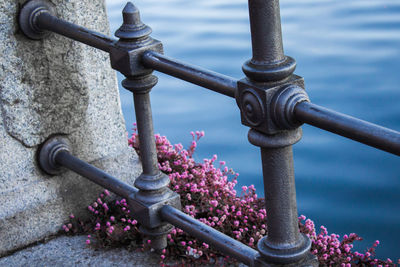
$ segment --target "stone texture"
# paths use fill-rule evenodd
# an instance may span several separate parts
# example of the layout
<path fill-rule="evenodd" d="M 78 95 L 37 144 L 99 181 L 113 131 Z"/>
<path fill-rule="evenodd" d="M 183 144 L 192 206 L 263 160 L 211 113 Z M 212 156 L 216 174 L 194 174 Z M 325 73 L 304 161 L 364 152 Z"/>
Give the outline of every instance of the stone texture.
<path fill-rule="evenodd" d="M 137 267 L 142 266 L 151 267 L 159 266 L 159 256 L 146 252 L 131 252 L 122 248 L 116 249 L 100 249 L 96 250 L 87 246 L 85 243 L 86 236 L 81 236 L 69 237 L 63 236 L 49 242 L 17 252 L 10 256 L 6 257 L 0 258 L 0 266 L 34 266 L 86 266 L 107 267 L 111 266 L 128 267 L 132 266 Z"/>
<path fill-rule="evenodd" d="M 68 214 L 73 213 L 79 217 L 85 216 L 87 205 L 91 203 L 96 199 L 98 194 L 102 189 L 98 186 L 78 175 L 68 171 L 59 176 L 52 177 L 38 173 L 37 168 L 32 164 L 29 166 L 15 167 L 14 177 L 24 177 L 28 181 L 23 181 L 10 190 L 4 190 L 0 191 L 0 257 L 9 251 L 42 239 L 59 231 L 61 227 L 68 219 Z M 141 170 L 138 166 L 138 157 L 127 147 L 125 153 L 121 153 L 120 155 L 91 162 L 96 166 L 105 170 L 112 175 L 133 185 L 134 178 L 138 176 Z M 38 175 L 29 177 L 33 169 Z M 31 178 L 35 177 L 35 182 Z"/>
<path fill-rule="evenodd" d="M 107 267 L 111 266 L 128 267 L 153 267 L 160 266 L 159 261 L 159 255 L 150 252 L 130 251 L 123 248 L 102 248 L 96 249 L 91 246 L 87 246 L 85 243 L 87 236 L 61 236 L 44 243 L 35 245 L 16 252 L 6 257 L 0 258 L 0 266 L 8 266 L 12 267 L 25 266 L 35 267 L 50 266 L 86 266 Z M 223 266 L 229 267 L 244 267 L 248 265 L 240 263 Z M 169 266 L 182 266 L 181 263 L 171 261 L 166 263 Z M 222 264 L 216 264 L 210 263 L 202 266 L 207 267 L 219 266 Z"/>
<path fill-rule="evenodd" d="M 36 155 L 38 146 L 52 134 L 66 134 L 72 143 L 74 155 L 97 166 L 109 173 L 131 184 L 141 171 L 137 157 L 133 150 L 128 147 L 124 120 L 121 111 L 115 72 L 111 69 L 108 55 L 103 52 L 55 34 L 41 41 L 33 41 L 24 37 L 17 27 L 17 11 L 24 1 L 12 0 L 0 0 L 0 115 L 0 256 L 10 251 L 39 240 L 58 231 L 71 212 L 80 213 L 97 195 L 101 188 L 69 171 L 55 178 L 45 174 L 36 165 Z M 97 31 L 108 34 L 108 23 L 103 0 L 53 0 L 59 17 Z"/>

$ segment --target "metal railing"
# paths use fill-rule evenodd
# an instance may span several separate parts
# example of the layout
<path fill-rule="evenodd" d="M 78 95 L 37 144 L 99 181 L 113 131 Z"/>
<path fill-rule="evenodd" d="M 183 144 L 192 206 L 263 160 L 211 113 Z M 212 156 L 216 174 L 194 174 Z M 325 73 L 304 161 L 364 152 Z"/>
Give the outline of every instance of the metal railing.
<path fill-rule="evenodd" d="M 50 32 L 54 32 L 110 53 L 111 67 L 125 75 L 122 86 L 133 93 L 140 147 L 143 172 L 135 181 L 135 187 L 128 185 L 71 155 L 68 140 L 60 136 L 50 138 L 41 148 L 39 155 L 39 166 L 49 174 L 57 174 L 63 166 L 127 199 L 132 212 L 141 225 L 140 230 L 152 240 L 151 245 L 156 251 L 167 247 L 166 236 L 174 225 L 212 246 L 216 249 L 250 266 L 318 266 L 318 260 L 310 253 L 311 241 L 306 235 L 299 233 L 294 177 L 292 145 L 302 139 L 301 124 L 306 123 L 396 155 L 400 155 L 400 133 L 312 104 L 305 91 L 303 78 L 294 74 L 296 63 L 294 59 L 283 54 L 279 5 L 279 0 L 249 0 L 249 8 L 253 57 L 244 63 L 242 68 L 246 77 L 239 80 L 164 56 L 161 42 L 150 37 L 151 29 L 141 22 L 138 9 L 130 2 L 123 9 L 123 24 L 115 34 L 118 40 L 100 34 L 57 18 L 51 3 L 44 0 L 30 0 L 20 10 L 19 22 L 22 30 L 30 39 L 42 39 Z M 249 142 L 261 149 L 264 188 L 268 192 L 265 203 L 268 216 L 267 224 L 268 234 L 257 243 L 257 251 L 225 235 L 181 212 L 179 195 L 168 188 L 169 177 L 158 170 L 149 93 L 158 80 L 152 73 L 154 69 L 236 99 L 240 111 L 242 124 L 251 128 L 248 134 Z"/>

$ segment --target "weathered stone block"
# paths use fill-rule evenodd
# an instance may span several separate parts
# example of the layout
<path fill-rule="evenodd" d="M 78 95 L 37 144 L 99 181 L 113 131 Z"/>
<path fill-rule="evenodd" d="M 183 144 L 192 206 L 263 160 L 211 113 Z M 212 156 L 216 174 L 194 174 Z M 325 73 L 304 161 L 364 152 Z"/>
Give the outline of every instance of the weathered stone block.
<path fill-rule="evenodd" d="M 66 172 L 59 176 L 49 176 L 39 169 L 36 162 L 36 153 L 38 146 L 52 134 L 66 134 L 71 141 L 74 155 L 131 184 L 141 171 L 137 157 L 133 150 L 128 148 L 125 125 L 121 110 L 115 72 L 111 69 L 108 54 L 58 35 L 52 34 L 44 40 L 35 41 L 25 38 L 18 28 L 17 21 L 18 10 L 24 1 L 0 0 L 0 113 L 0 256 L 10 251 L 34 242 L 57 232 L 70 213 L 82 211 L 102 189 L 81 177 L 70 172 Z M 108 23 L 103 0 L 53 0 L 58 17 L 102 33 L 108 34 Z"/>

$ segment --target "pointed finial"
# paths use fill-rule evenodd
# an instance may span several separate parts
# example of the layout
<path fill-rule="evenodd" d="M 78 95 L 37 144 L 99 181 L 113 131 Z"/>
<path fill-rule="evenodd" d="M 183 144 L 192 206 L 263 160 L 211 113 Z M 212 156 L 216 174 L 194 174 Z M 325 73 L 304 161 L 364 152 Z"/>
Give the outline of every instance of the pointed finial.
<path fill-rule="evenodd" d="M 128 2 L 124 8 L 122 12 L 123 16 L 123 23 L 121 27 L 116 31 L 115 36 L 121 39 L 137 39 L 145 37 L 151 34 L 152 31 L 151 28 L 141 22 L 139 10 L 137 9 L 135 5 L 130 2 Z"/>

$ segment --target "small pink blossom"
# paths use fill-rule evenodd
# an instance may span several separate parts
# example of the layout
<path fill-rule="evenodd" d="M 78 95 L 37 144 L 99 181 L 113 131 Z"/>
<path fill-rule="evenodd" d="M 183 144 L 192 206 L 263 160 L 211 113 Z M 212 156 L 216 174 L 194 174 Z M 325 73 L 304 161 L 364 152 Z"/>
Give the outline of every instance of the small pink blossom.
<path fill-rule="evenodd" d="M 216 200 L 211 200 L 210 203 L 210 205 L 214 206 L 212 207 L 217 207 L 218 205 L 218 201 Z"/>

